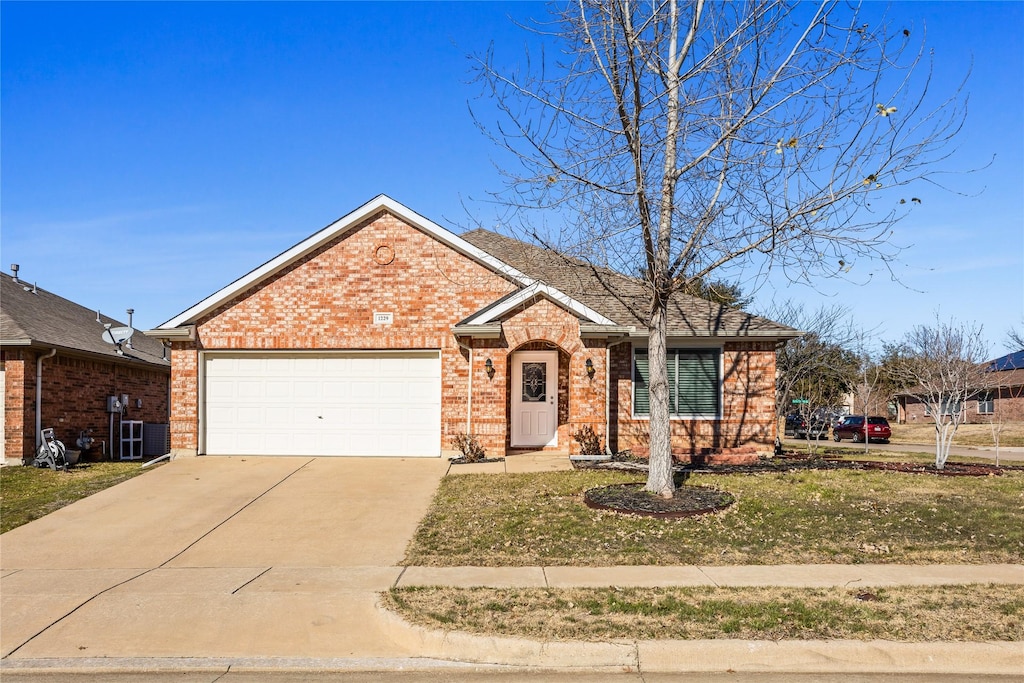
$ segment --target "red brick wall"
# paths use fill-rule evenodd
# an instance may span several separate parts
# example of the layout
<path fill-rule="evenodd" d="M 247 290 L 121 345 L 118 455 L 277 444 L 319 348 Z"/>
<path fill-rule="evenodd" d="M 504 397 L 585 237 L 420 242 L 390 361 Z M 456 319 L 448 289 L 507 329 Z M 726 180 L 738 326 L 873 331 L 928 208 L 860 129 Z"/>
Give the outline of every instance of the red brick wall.
<path fill-rule="evenodd" d="M 515 288 L 509 282 L 388 213 L 381 213 L 313 252 L 205 316 L 197 326 L 197 343 L 174 343 L 172 447 L 194 453 L 198 443 L 197 382 L 198 350 L 280 349 L 303 350 L 328 349 L 440 349 L 442 368 L 442 441 L 446 449 L 451 436 L 465 429 L 468 358 L 451 333 L 452 326 Z M 393 325 L 373 325 L 373 312 L 393 312 Z M 375 258 L 379 246 L 391 247 L 394 258 L 390 261 Z M 475 379 L 484 378 L 481 358 Z M 474 391 L 484 383 L 476 381 Z"/>
<path fill-rule="evenodd" d="M 91 430 L 95 442 L 109 441 L 109 415 L 106 411 L 106 396 L 128 394 L 130 399 L 124 418 L 154 423 L 168 423 L 168 371 L 141 365 L 132 365 L 58 353 L 55 357 L 43 360 L 42 428 L 55 428 L 55 436 L 73 450 L 81 430 Z M 37 351 L 5 351 L 5 376 L 7 388 L 5 411 L 5 456 L 13 458 L 32 458 L 35 450 L 35 379 Z M 142 399 L 142 408 L 135 408 L 136 399 Z M 115 423 L 115 439 L 119 437 Z M 18 359 L 8 357 L 16 354 Z"/>
<path fill-rule="evenodd" d="M 774 405 L 775 349 L 771 342 L 727 342 L 722 349 L 723 382 L 721 419 L 692 420 L 673 419 L 671 425 L 673 454 L 683 459 L 706 450 L 721 452 L 751 449 L 766 451 L 771 449 L 776 435 Z M 613 433 L 613 447 L 617 450 L 631 450 L 638 455 L 647 456 L 649 435 L 647 419 L 635 419 L 632 415 L 632 345 L 625 343 L 613 347 L 611 372 L 613 377 L 612 410 L 619 420 L 617 432 Z"/>
<path fill-rule="evenodd" d="M 4 457 L 13 460 L 31 455 L 34 447 L 34 359 L 31 365 L 31 384 L 28 384 L 27 371 L 29 360 L 35 357 L 32 352 L 14 349 L 1 351 L 4 368 L 5 387 L 4 436 Z"/>

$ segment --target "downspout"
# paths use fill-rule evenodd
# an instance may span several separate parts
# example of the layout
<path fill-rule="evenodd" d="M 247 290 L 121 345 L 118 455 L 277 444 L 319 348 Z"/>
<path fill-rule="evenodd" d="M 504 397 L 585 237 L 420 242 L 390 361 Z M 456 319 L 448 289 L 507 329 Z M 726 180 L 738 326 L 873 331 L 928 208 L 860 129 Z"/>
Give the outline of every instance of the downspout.
<path fill-rule="evenodd" d="M 47 354 L 38 356 L 36 365 L 35 402 L 36 400 L 35 421 L 35 445 L 37 453 L 42 443 L 41 439 L 42 423 L 41 415 L 42 403 L 42 370 L 43 360 L 53 358 L 57 352 L 57 348 L 52 348 Z"/>

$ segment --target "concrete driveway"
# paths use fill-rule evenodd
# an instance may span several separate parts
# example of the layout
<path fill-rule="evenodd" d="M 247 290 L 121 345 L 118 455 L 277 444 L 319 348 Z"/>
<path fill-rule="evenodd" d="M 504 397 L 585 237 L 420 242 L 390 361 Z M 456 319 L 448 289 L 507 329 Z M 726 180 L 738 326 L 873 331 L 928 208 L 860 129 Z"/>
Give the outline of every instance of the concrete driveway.
<path fill-rule="evenodd" d="M 135 657 L 235 657 L 247 655 L 325 657 L 400 657 L 410 654 L 375 628 L 373 591 L 386 589 L 398 580 L 404 549 L 449 464 L 442 459 L 207 457 L 177 460 L 0 536 L 0 649 L 9 662 L 20 659 Z"/>

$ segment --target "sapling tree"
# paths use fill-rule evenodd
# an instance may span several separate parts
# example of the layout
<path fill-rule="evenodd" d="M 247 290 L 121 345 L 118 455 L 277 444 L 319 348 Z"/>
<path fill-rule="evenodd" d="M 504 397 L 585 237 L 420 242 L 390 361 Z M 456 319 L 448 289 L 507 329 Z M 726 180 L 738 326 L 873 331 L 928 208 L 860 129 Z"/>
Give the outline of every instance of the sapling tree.
<path fill-rule="evenodd" d="M 935 325 L 917 325 L 905 337 L 894 371 L 909 388 L 908 392 L 922 402 L 934 422 L 936 443 L 935 468 L 943 469 L 947 460 L 954 436 L 965 416 L 964 406 L 968 399 L 987 389 L 991 378 L 984 362 L 988 351 L 979 325 L 961 324 L 953 320 L 943 321 L 936 315 Z"/>
<path fill-rule="evenodd" d="M 958 91 L 934 100 L 928 92 L 927 53 L 919 28 L 867 16 L 875 12 L 833 1 L 815 3 L 754 0 L 747 2 L 578 0 L 555 5 L 553 21 L 533 26 L 542 41 L 554 46 L 554 58 L 531 59 L 523 68 L 502 68 L 492 50 L 478 59 L 480 81 L 499 111 L 496 122 L 477 117 L 479 126 L 514 157 L 503 169 L 508 185 L 494 197 L 508 209 L 508 227 L 559 252 L 586 260 L 608 294 L 618 298 L 647 330 L 649 353 L 649 491 L 669 497 L 674 491 L 666 351 L 671 302 L 699 281 L 757 281 L 771 269 L 808 284 L 820 277 L 843 277 L 862 260 L 891 261 L 899 252 L 890 239 L 892 223 L 920 201 L 907 186 L 933 175 L 964 115 Z M 554 232 L 542 225 L 557 222 Z"/>

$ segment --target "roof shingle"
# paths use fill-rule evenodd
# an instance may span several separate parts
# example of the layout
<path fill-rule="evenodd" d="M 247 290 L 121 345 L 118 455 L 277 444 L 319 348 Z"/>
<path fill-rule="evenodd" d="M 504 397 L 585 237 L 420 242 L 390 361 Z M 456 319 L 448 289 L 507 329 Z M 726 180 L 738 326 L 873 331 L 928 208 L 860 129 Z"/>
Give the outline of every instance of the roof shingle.
<path fill-rule="evenodd" d="M 557 289 L 621 325 L 636 326 L 639 332 L 647 331 L 647 322 L 644 317 L 649 308 L 649 297 L 639 281 L 608 269 L 596 268 L 582 261 L 484 229 L 477 229 L 460 235 L 464 240 L 520 271 Z M 797 330 L 745 312 L 682 293 L 676 293 L 670 302 L 668 314 L 668 336 L 738 336 L 792 338 L 800 335 Z"/>
<path fill-rule="evenodd" d="M 169 368 L 170 362 L 163 358 L 164 350 L 160 341 L 137 333 L 131 338 L 132 348 L 123 344 L 123 355 L 117 353 L 115 346 L 102 340 L 105 324 L 117 327 L 125 324 L 38 287 L 31 287 L 7 274 L 0 274 L 0 342 L 4 345 L 52 347 L 106 357 L 112 360 L 124 362 L 140 362 Z"/>

